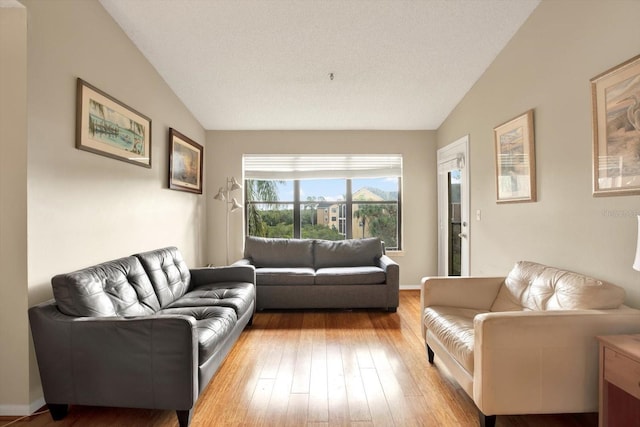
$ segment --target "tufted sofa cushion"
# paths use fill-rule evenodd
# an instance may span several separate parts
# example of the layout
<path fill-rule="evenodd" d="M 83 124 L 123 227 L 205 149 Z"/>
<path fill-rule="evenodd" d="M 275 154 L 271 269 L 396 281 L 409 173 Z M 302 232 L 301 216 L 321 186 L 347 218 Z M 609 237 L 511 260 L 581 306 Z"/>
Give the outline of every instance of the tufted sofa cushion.
<path fill-rule="evenodd" d="M 174 314 L 191 316 L 195 319 L 197 331 L 198 345 L 199 361 L 206 361 L 215 353 L 216 353 L 228 338 L 237 322 L 238 318 L 234 309 L 229 307 L 217 306 L 199 306 L 195 307 L 177 307 L 167 308 L 160 310 L 159 314 Z"/>
<path fill-rule="evenodd" d="M 380 238 L 367 238 L 363 239 L 353 239 L 338 241 L 317 240 L 315 243 L 315 269 L 331 267 L 346 267 L 375 266 L 377 261 L 382 255 L 382 244 Z"/>
<path fill-rule="evenodd" d="M 185 295 L 181 298 L 168 305 L 165 309 L 188 307 L 201 307 L 216 306 L 232 308 L 235 312 L 237 317 L 239 318 L 250 309 L 255 297 L 254 285 L 251 283 L 231 283 L 219 282 L 199 286 Z"/>
<path fill-rule="evenodd" d="M 256 267 L 304 267 L 313 268 L 313 249 L 314 241 L 306 239 L 261 238 L 259 237 L 247 236 L 245 243 L 244 257 L 250 259 Z"/>
<path fill-rule="evenodd" d="M 625 293 L 623 288 L 607 282 L 576 273 L 527 261 L 519 261 L 514 267 L 506 278 L 492 306 L 490 311 L 545 310 L 562 310 L 593 309 L 600 310 L 617 308 L 624 303 Z"/>
<path fill-rule="evenodd" d="M 134 316 L 154 314 L 160 306 L 152 285 L 140 262 L 137 258 L 131 256 L 100 264 L 74 272 L 58 275 L 52 278 L 53 293 L 59 308 L 65 314 L 75 316 L 102 317 L 117 316 Z"/>
<path fill-rule="evenodd" d="M 139 260 L 150 279 L 152 285 L 158 297 L 161 307 L 165 307 L 184 295 L 189 289 L 191 278 L 190 272 L 181 254 L 177 248 L 173 247 L 168 247 L 134 255 Z"/>
<path fill-rule="evenodd" d="M 486 310 L 482 310 L 458 307 L 440 306 L 434 306 L 425 309 L 423 315 L 423 321 L 429 332 L 439 340 L 453 358 L 469 372 L 474 372 L 474 320 L 475 316 L 486 312 Z"/>

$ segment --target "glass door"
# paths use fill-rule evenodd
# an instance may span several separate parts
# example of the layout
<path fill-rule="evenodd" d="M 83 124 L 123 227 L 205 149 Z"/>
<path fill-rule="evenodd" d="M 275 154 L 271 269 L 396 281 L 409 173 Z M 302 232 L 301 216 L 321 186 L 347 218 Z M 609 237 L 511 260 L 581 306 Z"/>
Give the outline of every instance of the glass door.
<path fill-rule="evenodd" d="M 448 202 L 448 210 L 447 221 L 448 225 L 447 238 L 449 243 L 448 248 L 448 276 L 461 276 L 462 266 L 461 252 L 463 235 L 461 215 L 461 196 L 460 192 L 461 180 L 461 169 L 455 169 L 447 172 Z"/>
<path fill-rule="evenodd" d="M 469 272 L 469 249 L 470 245 L 469 222 L 469 193 L 468 136 L 466 136 L 437 151 L 438 176 L 438 276 L 467 276 Z"/>

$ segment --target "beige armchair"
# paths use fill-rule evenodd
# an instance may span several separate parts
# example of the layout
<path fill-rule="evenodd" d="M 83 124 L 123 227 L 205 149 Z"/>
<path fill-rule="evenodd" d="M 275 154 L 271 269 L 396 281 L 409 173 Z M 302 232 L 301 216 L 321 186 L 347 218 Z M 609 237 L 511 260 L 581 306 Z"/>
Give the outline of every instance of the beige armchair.
<path fill-rule="evenodd" d="M 623 288 L 582 275 L 530 262 L 518 262 L 507 277 L 447 277 L 423 278 L 421 291 L 422 327 L 429 362 L 433 364 L 435 355 L 473 400 L 479 410 L 480 426 L 494 426 L 496 415 L 517 414 L 594 412 L 598 411 L 598 344 L 595 336 L 602 335 L 640 332 L 640 311 L 623 305 L 625 294 Z"/>

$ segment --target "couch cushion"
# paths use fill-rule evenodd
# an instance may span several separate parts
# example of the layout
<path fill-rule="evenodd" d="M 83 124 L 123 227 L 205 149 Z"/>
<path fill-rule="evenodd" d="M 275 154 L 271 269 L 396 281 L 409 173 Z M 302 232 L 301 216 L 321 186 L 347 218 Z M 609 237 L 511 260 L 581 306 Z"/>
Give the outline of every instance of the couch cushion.
<path fill-rule="evenodd" d="M 246 236 L 245 244 L 244 257 L 250 259 L 256 267 L 313 267 L 313 250 L 314 240 L 305 239 L 259 238 L 261 237 Z"/>
<path fill-rule="evenodd" d="M 52 278 L 53 293 L 60 311 L 68 315 L 77 316 L 103 317 L 112 316 L 133 316 L 153 314 L 159 309 L 160 305 L 148 276 L 137 258 L 133 257 L 127 257 L 97 265 L 70 273 L 58 275 Z"/>
<path fill-rule="evenodd" d="M 477 315 L 488 311 L 444 306 L 432 306 L 425 309 L 423 316 L 423 321 L 429 333 L 436 337 L 454 359 L 470 373 L 473 373 L 474 365 L 474 328 L 473 319 Z"/>
<path fill-rule="evenodd" d="M 362 267 L 345 267 L 321 268 L 316 271 L 315 284 L 320 285 L 359 285 L 378 284 L 385 283 L 386 277 L 384 270 L 378 267 L 368 266 Z"/>
<path fill-rule="evenodd" d="M 314 282 L 315 271 L 311 268 L 256 268 L 256 285 L 312 285 Z"/>
<path fill-rule="evenodd" d="M 191 276 L 189 270 L 178 249 L 174 247 L 168 247 L 134 255 L 140 260 L 140 261 L 148 275 L 162 307 L 166 307 L 174 301 L 184 295 L 190 287 Z"/>
<path fill-rule="evenodd" d="M 502 286 L 490 311 L 541 310 L 609 309 L 617 308 L 624 302 L 625 294 L 624 289 L 610 283 L 580 274 L 532 262 L 520 261 L 512 269 Z"/>
<path fill-rule="evenodd" d="M 237 322 L 237 317 L 234 309 L 228 307 L 212 306 L 207 307 L 184 307 L 166 308 L 159 311 L 159 314 L 180 314 L 195 317 L 198 337 L 199 353 L 199 363 L 200 365 L 216 352 L 230 334 Z"/>
<path fill-rule="evenodd" d="M 200 307 L 213 306 L 228 307 L 234 309 L 238 318 L 242 317 L 250 308 L 255 298 L 255 286 L 251 283 L 220 282 L 199 286 L 192 291 L 188 292 L 182 297 L 170 304 L 167 308 L 188 307 Z"/>
<path fill-rule="evenodd" d="M 317 240 L 314 247 L 315 265 L 316 269 L 332 267 L 346 267 L 373 266 L 377 265 L 377 261 L 382 255 L 382 244 L 380 238 L 366 238 L 364 239 L 352 239 L 337 241 Z"/>

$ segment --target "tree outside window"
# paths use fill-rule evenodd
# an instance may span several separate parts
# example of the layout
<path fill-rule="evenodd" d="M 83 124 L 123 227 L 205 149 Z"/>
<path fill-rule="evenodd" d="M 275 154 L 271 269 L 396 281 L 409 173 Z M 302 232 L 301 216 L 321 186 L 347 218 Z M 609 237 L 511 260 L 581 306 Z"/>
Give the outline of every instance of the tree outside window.
<path fill-rule="evenodd" d="M 387 249 L 400 249 L 401 224 L 400 217 L 400 198 L 401 178 L 376 178 L 372 179 L 316 179 L 294 180 L 245 180 L 245 193 L 247 234 L 254 236 L 290 238 L 313 238 L 331 240 L 341 240 L 347 238 L 379 237 L 384 241 Z"/>

